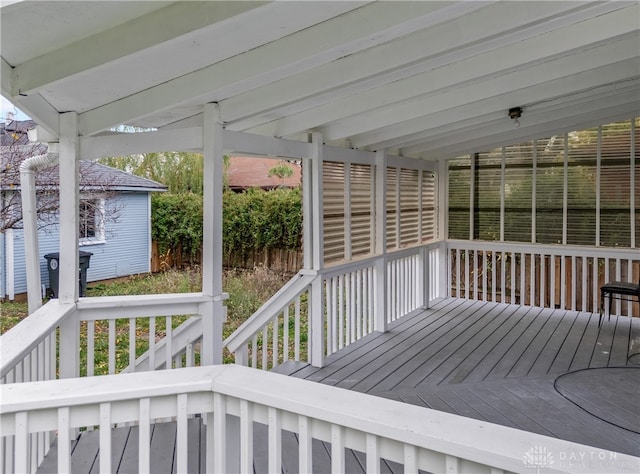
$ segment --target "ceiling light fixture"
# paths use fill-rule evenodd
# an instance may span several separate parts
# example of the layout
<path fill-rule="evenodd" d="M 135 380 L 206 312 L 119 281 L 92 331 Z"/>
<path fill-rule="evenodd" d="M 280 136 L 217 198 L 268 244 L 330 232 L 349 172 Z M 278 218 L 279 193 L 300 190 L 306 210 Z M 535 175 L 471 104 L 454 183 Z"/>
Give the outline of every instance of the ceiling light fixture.
<path fill-rule="evenodd" d="M 514 122 L 515 127 L 518 128 L 520 127 L 520 123 L 519 118 L 521 117 L 522 113 L 522 108 L 520 107 L 513 107 L 508 110 L 508 115 Z"/>

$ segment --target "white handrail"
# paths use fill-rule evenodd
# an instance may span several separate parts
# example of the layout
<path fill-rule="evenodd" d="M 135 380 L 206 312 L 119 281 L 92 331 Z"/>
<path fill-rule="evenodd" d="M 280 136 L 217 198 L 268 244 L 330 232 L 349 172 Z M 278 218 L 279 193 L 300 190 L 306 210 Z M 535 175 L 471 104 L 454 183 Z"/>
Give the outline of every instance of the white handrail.
<path fill-rule="evenodd" d="M 564 309 L 575 311 L 598 312 L 602 303 L 599 289 L 607 281 L 618 280 L 637 282 L 637 270 L 640 266 L 640 252 L 636 249 L 615 249 L 611 248 L 479 241 L 447 240 L 447 274 L 451 280 L 449 286 L 450 295 L 470 299 Z M 616 313 L 620 315 L 639 315 L 631 300 L 624 303 L 618 300 L 616 304 Z"/>
<path fill-rule="evenodd" d="M 236 352 L 239 348 L 250 341 L 252 337 L 266 325 L 270 323 L 275 315 L 279 313 L 297 297 L 306 290 L 317 276 L 316 272 L 310 272 L 300 271 L 279 290 L 266 302 L 232 334 L 224 341 L 224 345 L 232 352 Z"/>
<path fill-rule="evenodd" d="M 224 471 L 231 465 L 251 465 L 253 451 L 246 443 L 253 445 L 253 422 L 269 425 L 267 444 L 271 465 L 275 466 L 282 453 L 273 450 L 285 429 L 299 435 L 299 463 L 301 472 L 312 465 L 311 439 L 326 441 L 332 444 L 332 464 L 341 465 L 345 447 L 366 453 L 367 461 L 379 466 L 380 458 L 398 462 L 416 471 L 443 472 L 446 466 L 457 465 L 461 470 L 471 472 L 521 472 L 527 469 L 524 460 L 534 447 L 544 447 L 546 452 L 584 461 L 578 464 L 556 462 L 544 467 L 546 472 L 602 472 L 601 460 L 606 459 L 611 470 L 620 473 L 636 473 L 640 467 L 639 458 L 468 418 L 268 372 L 257 371 L 234 365 L 173 370 L 170 374 L 153 372 L 100 377 L 91 380 L 73 379 L 0 386 L 0 418 L 3 428 L 2 437 L 12 439 L 10 456 L 17 467 L 27 467 L 30 461 L 25 446 L 32 433 L 47 431 L 64 431 L 100 424 L 100 430 L 111 430 L 114 423 L 139 423 L 142 428 L 158 418 L 175 417 L 178 425 L 177 462 L 185 467 L 188 442 L 186 420 L 194 414 L 213 415 L 213 422 L 207 424 L 207 437 L 213 452 L 206 451 L 207 472 Z M 70 466 L 70 444 L 59 440 L 58 468 Z M 227 430 L 225 414 L 239 417 L 240 433 Z M 100 452 L 109 457 L 111 436 L 100 436 Z M 223 459 L 235 444 L 240 459 Z M 141 460 L 147 456 L 149 443 L 141 443 Z M 108 467 L 110 461 L 101 457 L 100 464 Z M 589 460 L 580 454 L 591 453 Z"/>
<path fill-rule="evenodd" d="M 1 336 L 0 353 L 0 377 L 4 377 L 23 360 L 42 342 L 54 332 L 56 328 L 74 313 L 76 309 L 75 304 L 62 304 L 56 299 L 48 302 Z"/>

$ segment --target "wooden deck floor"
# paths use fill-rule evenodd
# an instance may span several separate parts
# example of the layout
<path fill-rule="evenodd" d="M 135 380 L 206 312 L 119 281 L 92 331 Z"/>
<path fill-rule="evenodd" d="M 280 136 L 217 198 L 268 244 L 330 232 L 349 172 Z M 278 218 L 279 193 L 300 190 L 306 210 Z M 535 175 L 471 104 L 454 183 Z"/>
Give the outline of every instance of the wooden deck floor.
<path fill-rule="evenodd" d="M 395 323 L 387 333 L 373 335 L 328 358 L 324 368 L 290 365 L 279 370 L 292 376 L 388 398 L 602 448 L 640 456 L 640 319 L 623 317 L 605 320 L 599 329 L 597 314 L 555 310 L 453 299 L 448 299 Z"/>
<path fill-rule="evenodd" d="M 392 324 L 387 333 L 370 335 L 327 358 L 325 367 L 320 369 L 298 363 L 287 363 L 277 370 L 292 376 L 413 404 L 640 457 L 640 318 L 613 317 L 598 328 L 598 314 L 563 311 L 452 299 L 447 299 Z M 152 473 L 175 472 L 175 423 L 155 425 L 152 440 Z M 137 428 L 118 428 L 114 434 L 113 465 L 116 472 L 137 472 Z M 76 444 L 72 457 L 72 472 L 98 472 L 97 431 L 82 436 Z M 190 448 L 189 472 L 204 472 L 205 434 L 199 419 L 193 419 L 189 428 Z M 283 472 L 295 472 L 297 468 L 297 439 L 293 433 L 283 436 L 283 452 L 293 453 L 283 457 Z M 255 425 L 255 472 L 267 472 L 266 448 L 258 442 L 263 426 Z M 319 442 L 314 445 L 314 460 L 318 472 L 328 472 L 330 447 Z M 350 452 L 347 457 L 349 472 L 364 472 L 363 454 Z M 55 472 L 55 452 L 54 448 L 38 472 Z M 402 466 L 384 463 L 381 472 L 402 472 Z"/>

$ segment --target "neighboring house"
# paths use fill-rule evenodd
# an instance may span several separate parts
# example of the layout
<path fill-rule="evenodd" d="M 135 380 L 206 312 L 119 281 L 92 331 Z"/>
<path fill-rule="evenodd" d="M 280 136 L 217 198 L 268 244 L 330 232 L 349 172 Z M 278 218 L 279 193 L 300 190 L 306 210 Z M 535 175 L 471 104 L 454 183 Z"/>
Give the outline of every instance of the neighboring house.
<path fill-rule="evenodd" d="M 83 191 L 79 207 L 80 219 L 80 250 L 92 253 L 86 280 L 90 282 L 150 271 L 151 245 L 151 193 L 166 190 L 164 185 L 94 162 L 80 161 L 81 184 Z M 14 299 L 15 295 L 27 292 L 23 230 L 21 222 L 14 228 L 5 229 L 0 235 L 0 298 Z M 20 182 L 15 159 L 11 160 L 12 147 L 20 146 L 32 156 L 44 150 L 27 144 L 26 130 L 33 126 L 32 122 L 9 122 L 0 125 L 2 140 L 2 181 L 0 185 L 0 197 L 4 211 L 8 211 L 11 203 L 19 203 Z M 53 218 L 46 222 L 39 221 L 39 249 L 41 280 L 45 288 L 49 288 L 49 277 L 45 255 L 59 250 L 59 236 L 54 211 Z M 58 181 L 57 167 L 39 174 L 36 181 L 39 191 L 57 191 Z M 26 153 L 20 159 L 29 158 Z"/>
<path fill-rule="evenodd" d="M 299 162 L 280 161 L 271 159 L 253 157 L 231 156 L 226 171 L 229 189 L 238 192 L 253 187 L 261 188 L 266 190 L 273 189 L 280 187 L 291 188 L 297 187 L 301 185 L 301 167 Z M 291 176 L 280 177 L 272 172 L 270 177 L 270 171 L 279 166 L 285 166 L 291 169 Z"/>

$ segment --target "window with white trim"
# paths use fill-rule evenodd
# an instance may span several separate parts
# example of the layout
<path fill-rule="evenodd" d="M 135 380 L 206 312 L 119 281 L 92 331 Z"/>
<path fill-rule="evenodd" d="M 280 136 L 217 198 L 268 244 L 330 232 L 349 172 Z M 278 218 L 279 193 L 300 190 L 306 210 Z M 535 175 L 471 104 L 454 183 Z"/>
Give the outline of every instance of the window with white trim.
<path fill-rule="evenodd" d="M 79 203 L 79 235 L 80 243 L 90 243 L 101 242 L 105 240 L 104 226 L 102 217 L 104 214 L 104 208 L 105 206 L 104 199 L 98 198 L 92 198 L 90 199 L 81 199 Z"/>

